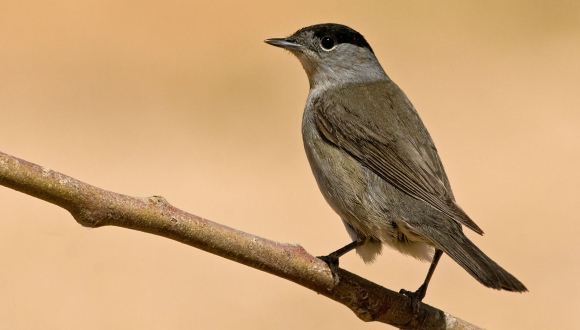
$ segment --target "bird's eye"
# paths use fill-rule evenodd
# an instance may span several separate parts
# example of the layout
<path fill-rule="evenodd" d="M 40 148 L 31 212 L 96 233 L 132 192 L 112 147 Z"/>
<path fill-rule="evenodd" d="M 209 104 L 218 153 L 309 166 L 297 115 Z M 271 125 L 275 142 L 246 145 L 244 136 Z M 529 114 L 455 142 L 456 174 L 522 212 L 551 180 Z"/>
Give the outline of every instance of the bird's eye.
<path fill-rule="evenodd" d="M 333 49 L 336 45 L 336 43 L 335 39 L 329 36 L 326 36 L 321 39 L 320 44 L 323 49 L 328 51 Z"/>

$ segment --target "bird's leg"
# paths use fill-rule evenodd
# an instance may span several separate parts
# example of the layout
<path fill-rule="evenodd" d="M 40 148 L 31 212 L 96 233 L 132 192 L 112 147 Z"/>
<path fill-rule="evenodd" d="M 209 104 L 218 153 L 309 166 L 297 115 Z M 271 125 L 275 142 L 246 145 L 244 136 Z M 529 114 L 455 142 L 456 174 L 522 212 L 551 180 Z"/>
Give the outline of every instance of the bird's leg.
<path fill-rule="evenodd" d="M 425 297 L 428 285 L 436 267 L 440 258 L 442 255 L 442 251 L 436 248 L 434 256 L 427 275 L 424 282 L 417 291 L 413 292 L 408 291 L 402 288 L 399 293 L 403 294 L 411 298 L 413 310 L 416 314 L 418 312 L 421 301 Z"/>
<path fill-rule="evenodd" d="M 358 239 L 331 253 L 326 256 L 318 256 L 319 259 L 327 263 L 330 269 L 336 285 L 339 283 L 339 277 L 338 273 L 339 265 L 339 258 L 345 254 L 351 251 L 357 247 L 363 245 L 366 241 L 362 239 Z"/>

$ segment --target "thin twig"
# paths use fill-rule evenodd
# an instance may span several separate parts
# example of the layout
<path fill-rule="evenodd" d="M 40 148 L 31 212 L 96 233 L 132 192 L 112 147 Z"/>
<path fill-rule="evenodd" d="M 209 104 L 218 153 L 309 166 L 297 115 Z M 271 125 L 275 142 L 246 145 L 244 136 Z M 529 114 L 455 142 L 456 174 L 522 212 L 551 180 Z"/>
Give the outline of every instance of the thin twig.
<path fill-rule="evenodd" d="M 109 225 L 127 228 L 166 237 L 289 280 L 345 305 L 364 321 L 376 321 L 386 323 L 402 329 L 444 329 L 448 330 L 481 329 L 427 304 L 422 304 L 418 313 L 414 314 L 408 297 L 385 288 L 344 270 L 340 269 L 340 282 L 335 285 L 329 268 L 324 262 L 311 255 L 299 245 L 276 242 L 227 227 L 181 210 L 171 205 L 161 196 L 142 198 L 123 195 L 98 188 L 52 170 L 0 152 L 0 184 L 59 206 L 69 211 L 81 225 L 94 228 Z"/>

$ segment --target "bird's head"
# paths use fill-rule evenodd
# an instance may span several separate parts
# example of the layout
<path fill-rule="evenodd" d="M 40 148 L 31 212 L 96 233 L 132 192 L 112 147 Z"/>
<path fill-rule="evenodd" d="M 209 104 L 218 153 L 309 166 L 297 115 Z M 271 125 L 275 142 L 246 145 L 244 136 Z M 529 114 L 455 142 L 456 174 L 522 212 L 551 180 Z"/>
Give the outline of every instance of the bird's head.
<path fill-rule="evenodd" d="M 349 27 L 338 24 L 320 24 L 303 28 L 286 38 L 275 38 L 264 40 L 268 44 L 288 50 L 299 59 L 308 76 L 311 89 L 331 85 L 341 85 L 346 83 L 367 82 L 389 79 L 377 60 L 371 47 L 362 35 Z"/>

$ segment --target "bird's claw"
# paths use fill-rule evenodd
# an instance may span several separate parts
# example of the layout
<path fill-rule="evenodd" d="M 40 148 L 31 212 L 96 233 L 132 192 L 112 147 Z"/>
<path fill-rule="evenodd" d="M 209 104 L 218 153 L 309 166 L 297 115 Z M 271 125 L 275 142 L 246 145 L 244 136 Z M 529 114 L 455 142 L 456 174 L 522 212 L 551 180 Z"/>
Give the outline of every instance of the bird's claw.
<path fill-rule="evenodd" d="M 425 297 L 426 293 L 426 287 L 424 283 L 417 291 L 413 292 L 402 289 L 398 293 L 403 294 L 411 298 L 411 305 L 415 314 L 419 312 L 420 306 L 423 298 Z"/>
<path fill-rule="evenodd" d="M 331 254 L 330 254 L 326 256 L 317 256 L 317 258 L 325 262 L 329 267 L 331 271 L 332 276 L 334 280 L 334 285 L 336 286 L 339 282 L 340 278 L 339 277 L 339 258 Z"/>

